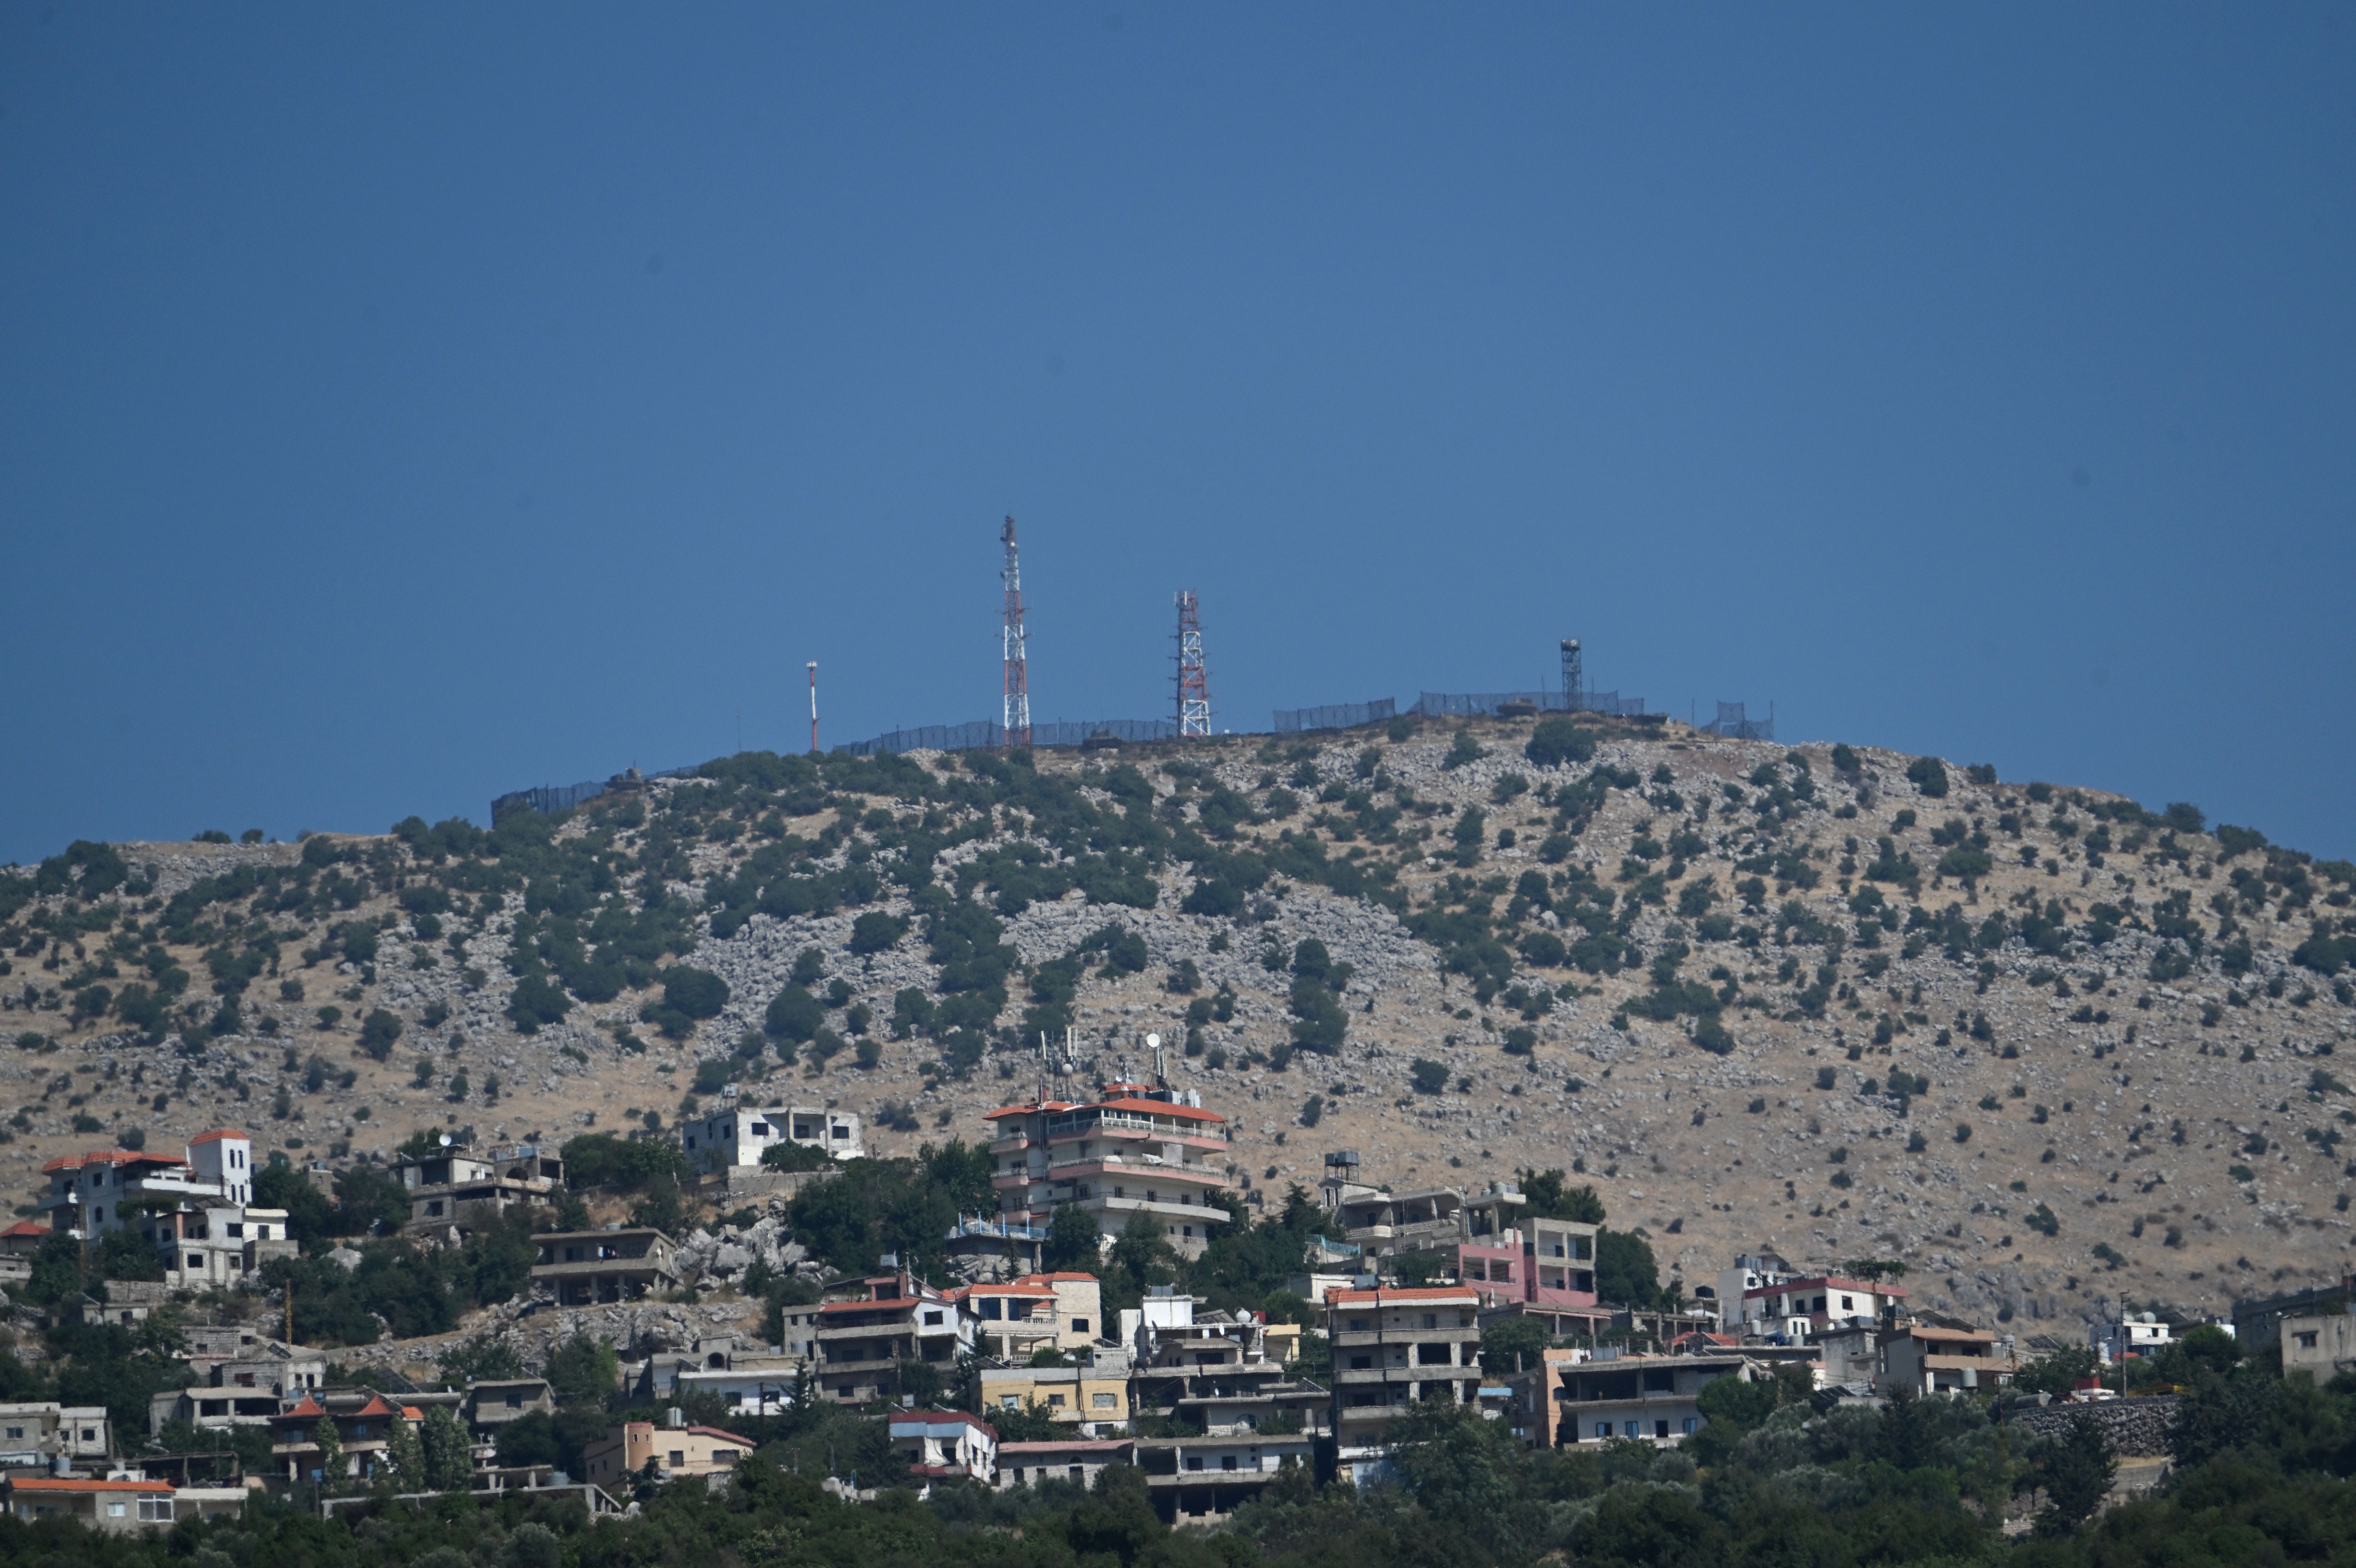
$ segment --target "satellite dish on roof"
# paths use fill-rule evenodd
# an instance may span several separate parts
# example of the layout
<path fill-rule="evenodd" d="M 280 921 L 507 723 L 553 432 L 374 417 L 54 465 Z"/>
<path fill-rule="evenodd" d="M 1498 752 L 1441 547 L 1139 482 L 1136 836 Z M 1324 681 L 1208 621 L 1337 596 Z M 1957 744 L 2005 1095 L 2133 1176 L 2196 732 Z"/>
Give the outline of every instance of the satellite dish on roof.
<path fill-rule="evenodd" d="M 451 1147 L 453 1140 L 451 1136 L 445 1132 L 439 1136 L 439 1142 L 441 1147 L 446 1148 Z"/>

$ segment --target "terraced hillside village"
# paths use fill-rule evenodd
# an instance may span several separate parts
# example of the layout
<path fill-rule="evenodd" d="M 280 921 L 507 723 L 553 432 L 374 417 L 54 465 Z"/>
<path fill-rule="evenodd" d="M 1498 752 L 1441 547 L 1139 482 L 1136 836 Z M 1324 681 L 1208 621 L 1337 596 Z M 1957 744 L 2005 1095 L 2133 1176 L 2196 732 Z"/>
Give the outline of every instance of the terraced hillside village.
<path fill-rule="evenodd" d="M 877 1153 L 984 1134 L 982 1114 L 1035 1083 L 1040 1033 L 1072 1029 L 1093 1072 L 1141 1072 L 1147 1030 L 1168 1039 L 1170 1075 L 1233 1122 L 1232 1182 L 1256 1206 L 1317 1181 L 1324 1149 L 1355 1147 L 1374 1180 L 1466 1186 L 1558 1167 L 1584 1180 L 1689 1285 L 1762 1246 L 1801 1262 L 1901 1258 L 1917 1304 L 2029 1327 L 2127 1306 L 2221 1310 L 2235 1296 L 2338 1277 L 2348 1263 L 2356 1166 L 2337 1153 L 2356 1115 L 2335 1049 L 2356 1041 L 2351 871 L 2170 808 L 1866 748 L 1726 741 L 1670 721 L 1418 720 L 1303 739 L 1246 737 L 1094 752 L 729 758 L 549 817 L 397 824 L 387 836 L 74 847 L 33 870 L 0 875 L 3 1182 L 29 1206 L 46 1158 L 112 1144 L 171 1148 L 204 1128 L 240 1125 L 299 1162 L 381 1159 L 421 1127 L 496 1141 L 627 1129 L 659 1136 L 732 1082 L 761 1103 L 836 1104 L 861 1111 Z"/>

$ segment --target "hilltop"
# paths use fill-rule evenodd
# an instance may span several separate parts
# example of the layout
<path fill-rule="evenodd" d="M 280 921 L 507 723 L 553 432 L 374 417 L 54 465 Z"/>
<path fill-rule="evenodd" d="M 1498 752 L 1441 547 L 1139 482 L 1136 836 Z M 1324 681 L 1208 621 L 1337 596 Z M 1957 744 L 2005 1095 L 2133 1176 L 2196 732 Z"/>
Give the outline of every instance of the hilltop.
<path fill-rule="evenodd" d="M 2356 1023 L 2350 869 L 2096 790 L 1997 781 L 1991 771 L 1858 747 L 1726 740 L 1674 723 L 1473 719 L 1080 752 L 731 757 L 562 813 L 271 843 L 86 844 L 0 883 L 3 1183 L 29 1203 L 43 1159 L 113 1142 L 166 1147 L 212 1125 L 242 1125 L 299 1162 L 380 1158 L 421 1127 L 501 1140 L 671 1125 L 733 1080 L 763 1103 L 840 1104 L 867 1116 L 871 1151 L 981 1136 L 981 1115 L 1035 1079 L 1038 1032 L 1070 1028 L 1095 1072 L 1141 1072 L 1149 1029 L 1168 1039 L 1170 1074 L 1234 1122 L 1233 1179 L 1258 1204 L 1317 1179 L 1323 1150 L 1355 1147 L 1369 1178 L 1399 1186 L 1513 1179 L 1518 1168 L 1579 1172 L 1690 1286 L 1761 1245 L 1800 1261 L 1902 1258 L 1918 1304 L 2031 1327 L 2128 1304 L 2212 1311 L 2273 1285 L 2338 1277 L 2351 1243 L 2351 1171 L 2335 1150 L 2356 1115 L 2331 1058 Z"/>

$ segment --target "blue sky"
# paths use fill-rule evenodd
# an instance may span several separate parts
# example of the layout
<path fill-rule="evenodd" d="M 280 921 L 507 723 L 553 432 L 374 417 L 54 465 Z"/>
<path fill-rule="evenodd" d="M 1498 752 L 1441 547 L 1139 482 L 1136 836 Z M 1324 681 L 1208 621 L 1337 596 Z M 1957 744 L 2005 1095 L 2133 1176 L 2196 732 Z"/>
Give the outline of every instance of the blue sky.
<path fill-rule="evenodd" d="M 405 815 L 486 816 L 492 794 L 720 754 L 806 741 L 802 663 L 820 661 L 828 741 L 996 712 L 999 518 L 1022 520 L 1039 718 L 1166 714 L 1173 589 L 1200 593 L 1219 723 L 1259 730 L 1273 707 L 1538 684 L 1565 634 L 1585 640 L 1592 679 L 1678 713 L 1719 698 L 1775 704 L 1783 738 L 1868 741 L 2204 808 L 2319 854 L 2351 855 L 2356 465 L 2356 13 L 2343 6 L 1472 7 L 1106 6 L 0 7 L 0 859 L 31 860 L 76 837 L 185 837 L 203 828 L 380 830 Z"/>

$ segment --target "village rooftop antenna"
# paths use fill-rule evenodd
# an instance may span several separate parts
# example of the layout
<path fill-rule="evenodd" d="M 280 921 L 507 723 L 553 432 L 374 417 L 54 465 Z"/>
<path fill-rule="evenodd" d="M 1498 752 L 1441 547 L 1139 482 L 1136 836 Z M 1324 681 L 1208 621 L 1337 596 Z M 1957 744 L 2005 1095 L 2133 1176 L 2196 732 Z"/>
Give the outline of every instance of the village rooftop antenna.
<path fill-rule="evenodd" d="M 1209 737 L 1211 710 L 1203 648 L 1198 601 L 1193 591 L 1180 590 L 1175 595 L 1178 621 L 1177 641 L 1176 717 L 1181 737 Z"/>
<path fill-rule="evenodd" d="M 1005 745 L 1028 747 L 1032 741 L 1032 726 L 1027 685 L 1027 664 L 1015 519 L 1009 516 L 1004 519 L 1001 537 L 1004 550 L 1002 579 L 1004 596 L 1003 625 L 1002 723 Z"/>

